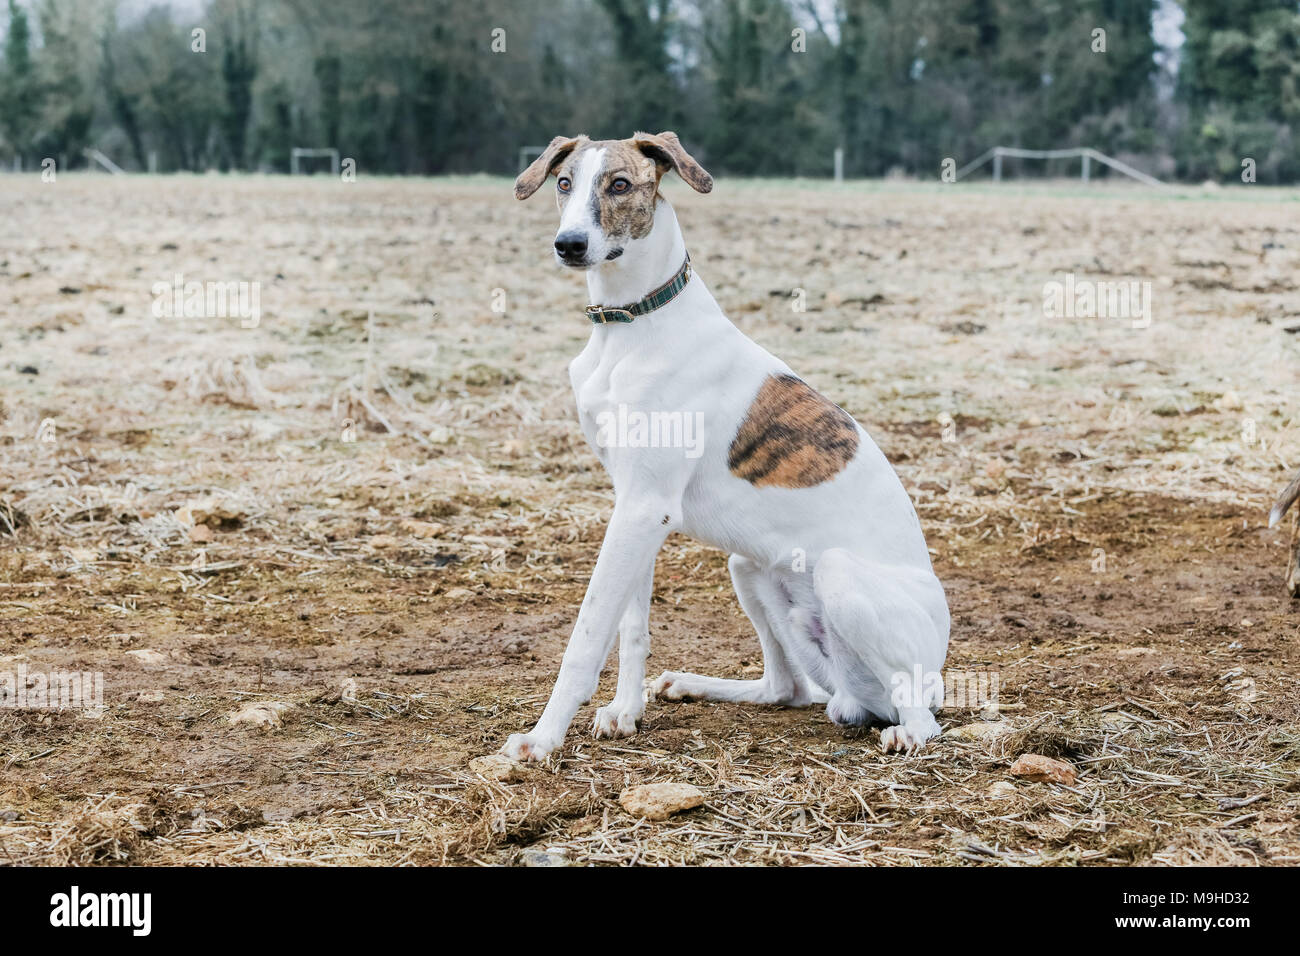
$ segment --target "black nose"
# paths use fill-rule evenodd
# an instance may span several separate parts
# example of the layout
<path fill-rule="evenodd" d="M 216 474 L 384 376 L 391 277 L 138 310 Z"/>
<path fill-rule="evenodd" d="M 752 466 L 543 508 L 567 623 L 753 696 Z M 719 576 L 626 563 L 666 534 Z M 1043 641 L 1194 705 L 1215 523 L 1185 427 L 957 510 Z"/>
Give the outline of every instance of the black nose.
<path fill-rule="evenodd" d="M 588 246 L 587 234 L 576 232 L 566 232 L 557 236 L 554 245 L 556 250 L 560 257 L 567 261 L 579 261 L 585 257 Z"/>

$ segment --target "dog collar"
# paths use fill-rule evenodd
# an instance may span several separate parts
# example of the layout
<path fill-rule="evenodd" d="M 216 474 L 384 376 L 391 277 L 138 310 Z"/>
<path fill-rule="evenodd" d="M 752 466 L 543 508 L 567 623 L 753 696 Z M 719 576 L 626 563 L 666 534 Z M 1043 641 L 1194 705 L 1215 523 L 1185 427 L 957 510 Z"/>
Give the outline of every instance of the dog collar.
<path fill-rule="evenodd" d="M 691 275 L 689 254 L 687 254 L 682 266 L 670 280 L 635 303 L 621 308 L 598 306 L 587 306 L 585 312 L 593 324 L 601 325 L 613 322 L 630 323 L 637 317 L 660 309 L 674 299 L 686 286 Z"/>

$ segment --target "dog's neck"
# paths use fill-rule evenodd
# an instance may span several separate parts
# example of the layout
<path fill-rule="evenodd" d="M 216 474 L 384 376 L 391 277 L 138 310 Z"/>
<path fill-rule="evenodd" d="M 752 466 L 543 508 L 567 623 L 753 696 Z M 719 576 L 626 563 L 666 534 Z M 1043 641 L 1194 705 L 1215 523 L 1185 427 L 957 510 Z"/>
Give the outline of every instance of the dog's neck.
<path fill-rule="evenodd" d="M 630 241 L 619 258 L 604 263 L 586 272 L 590 304 L 612 307 L 623 307 L 634 303 L 669 281 L 682 265 L 686 254 L 684 239 L 671 205 L 661 197 L 657 203 L 654 222 L 650 232 L 642 239 Z"/>

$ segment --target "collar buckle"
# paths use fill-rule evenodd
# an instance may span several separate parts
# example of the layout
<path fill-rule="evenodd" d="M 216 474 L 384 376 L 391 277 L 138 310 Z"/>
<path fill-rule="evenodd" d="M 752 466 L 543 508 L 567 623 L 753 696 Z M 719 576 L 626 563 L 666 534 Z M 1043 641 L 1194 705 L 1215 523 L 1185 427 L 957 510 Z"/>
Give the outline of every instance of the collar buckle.
<path fill-rule="evenodd" d="M 629 310 L 599 306 L 589 306 L 584 310 L 593 324 L 608 324 L 612 322 L 629 323 L 635 319 L 633 315 Z"/>

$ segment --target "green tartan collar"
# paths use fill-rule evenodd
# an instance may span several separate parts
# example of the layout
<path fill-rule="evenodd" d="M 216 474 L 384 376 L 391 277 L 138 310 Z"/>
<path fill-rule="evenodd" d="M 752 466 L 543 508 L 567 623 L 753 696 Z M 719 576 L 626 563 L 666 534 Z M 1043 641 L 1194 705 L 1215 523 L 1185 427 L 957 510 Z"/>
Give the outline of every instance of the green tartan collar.
<path fill-rule="evenodd" d="M 670 280 L 635 303 L 621 308 L 597 306 L 587 306 L 585 312 L 593 324 L 601 325 L 613 322 L 630 323 L 637 317 L 654 311 L 668 304 L 686 287 L 691 275 L 690 261 L 688 253 L 682 266 Z"/>

